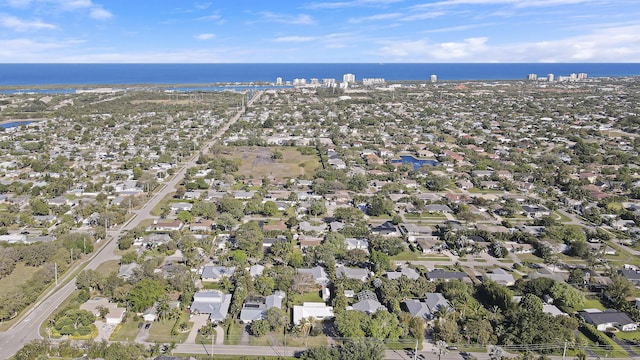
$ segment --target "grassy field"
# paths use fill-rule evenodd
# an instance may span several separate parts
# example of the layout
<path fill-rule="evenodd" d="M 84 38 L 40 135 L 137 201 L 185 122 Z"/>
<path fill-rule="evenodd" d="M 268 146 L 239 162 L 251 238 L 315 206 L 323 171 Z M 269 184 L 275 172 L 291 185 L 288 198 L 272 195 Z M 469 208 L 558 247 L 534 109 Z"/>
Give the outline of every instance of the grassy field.
<path fill-rule="evenodd" d="M 149 336 L 147 341 L 168 342 L 175 341 L 179 343 L 184 342 L 188 336 L 188 332 L 178 333 L 172 336 L 172 330 L 177 321 L 173 320 L 174 319 L 168 320 L 155 321 L 149 330 Z M 188 322 L 190 316 L 186 313 L 183 313 L 179 319 L 178 323 L 187 322 L 191 327 L 194 324 Z"/>
<path fill-rule="evenodd" d="M 243 329 L 243 325 L 239 324 L 231 324 L 227 330 L 225 335 L 224 342 L 225 345 L 238 345 L 242 334 Z"/>
<path fill-rule="evenodd" d="M 552 215 L 555 219 L 556 220 L 562 223 L 566 223 L 571 222 L 571 219 L 564 215 L 556 211 L 555 211 L 551 213 L 553 214 Z"/>
<path fill-rule="evenodd" d="M 243 175 L 249 178 L 262 178 L 266 176 L 271 176 L 277 178 L 285 178 L 289 177 L 294 178 L 300 175 L 312 175 L 320 166 L 319 158 L 315 155 L 303 155 L 294 147 L 233 147 L 232 150 L 233 155 L 223 155 L 229 159 L 240 159 L 242 160 L 238 175 Z M 282 159 L 272 159 L 272 153 L 277 150 L 283 154 Z"/>
<path fill-rule="evenodd" d="M 434 213 L 425 212 L 418 214 L 412 213 L 408 213 L 403 215 L 406 219 L 413 220 L 420 220 L 418 219 L 427 220 L 441 220 L 446 219 L 445 215 L 441 213 Z"/>
<path fill-rule="evenodd" d="M 310 291 L 312 292 L 308 292 L 302 295 L 301 300 L 301 302 L 323 302 L 323 301 L 319 294 L 319 291 Z"/>
<path fill-rule="evenodd" d="M 18 263 L 14 270 L 10 275 L 0 279 L 0 288 L 4 294 L 6 292 L 10 292 L 21 289 L 19 287 L 29 280 L 41 267 L 33 267 L 24 265 L 24 263 Z"/>
<path fill-rule="evenodd" d="M 445 255 L 431 254 L 423 254 L 417 251 L 405 251 L 401 253 L 392 257 L 391 256 L 391 260 L 398 261 L 412 261 L 416 260 L 427 261 L 443 261 L 449 260 L 449 257 Z"/>
<path fill-rule="evenodd" d="M 101 275 L 106 276 L 115 271 L 116 273 L 119 269 L 119 260 L 109 260 L 109 261 L 102 263 L 96 270 L 96 272 L 100 273 Z"/>
<path fill-rule="evenodd" d="M 585 302 L 581 308 L 577 308 L 576 310 L 590 309 L 598 309 L 604 311 L 606 308 L 600 301 L 599 299 L 590 299 L 588 298 Z"/>
<path fill-rule="evenodd" d="M 120 323 L 122 324 L 117 325 L 110 337 L 110 341 L 134 341 L 139 332 L 138 325 L 138 321 L 133 321 L 133 317 L 127 317 L 126 322 Z"/>

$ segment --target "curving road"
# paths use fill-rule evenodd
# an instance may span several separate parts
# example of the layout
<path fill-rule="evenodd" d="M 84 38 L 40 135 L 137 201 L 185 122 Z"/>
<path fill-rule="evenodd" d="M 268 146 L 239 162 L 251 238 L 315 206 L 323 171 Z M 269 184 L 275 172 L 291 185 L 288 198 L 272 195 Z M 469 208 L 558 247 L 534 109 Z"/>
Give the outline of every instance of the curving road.
<path fill-rule="evenodd" d="M 21 317 L 10 329 L 0 335 L 0 359 L 6 359 L 12 356 L 27 343 L 35 339 L 41 338 L 39 331 L 41 325 L 54 310 L 68 297 L 75 291 L 75 277 L 71 279 L 72 270 L 60 279 L 60 285 L 50 289 L 43 299 L 39 301 L 25 313 Z M 117 244 L 117 240 L 121 233 L 132 229 L 139 225 L 142 221 L 151 217 L 151 211 L 169 194 L 175 191 L 175 187 L 182 181 L 188 168 L 195 166 L 200 152 L 198 152 L 182 165 L 179 171 L 154 194 L 143 207 L 133 212 L 133 216 L 124 224 L 118 228 L 108 232 L 106 244 L 90 257 L 85 268 L 95 270 L 101 263 L 119 258 L 114 254 Z M 244 114 L 246 108 L 243 107 L 213 135 L 212 140 L 204 145 L 200 151 L 205 152 L 214 144 L 215 144 L 228 129 L 233 124 Z M 263 92 L 258 90 L 246 106 L 251 106 L 255 100 L 259 99 Z"/>

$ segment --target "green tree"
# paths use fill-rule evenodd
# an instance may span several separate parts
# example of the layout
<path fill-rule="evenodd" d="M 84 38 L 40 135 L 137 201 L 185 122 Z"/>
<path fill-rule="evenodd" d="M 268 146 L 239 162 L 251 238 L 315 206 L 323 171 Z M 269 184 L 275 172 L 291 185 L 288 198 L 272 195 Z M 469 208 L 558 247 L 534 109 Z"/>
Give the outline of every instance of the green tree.
<path fill-rule="evenodd" d="M 159 281 L 150 279 L 142 279 L 132 288 L 128 298 L 131 310 L 138 312 L 142 312 L 153 305 L 165 292 L 165 288 Z"/>
<path fill-rule="evenodd" d="M 261 257 L 263 252 L 263 247 L 262 243 L 264 236 L 262 230 L 257 221 L 249 221 L 249 222 L 242 224 L 238 229 L 236 233 L 236 244 L 237 248 L 245 251 L 250 257 Z"/>
<path fill-rule="evenodd" d="M 48 205 L 43 201 L 39 198 L 34 198 L 30 200 L 30 205 L 31 211 L 34 216 L 44 216 L 49 215 L 50 211 L 50 209 Z"/>
<path fill-rule="evenodd" d="M 268 201 L 264 203 L 263 207 L 262 212 L 264 216 L 270 217 L 274 216 L 278 214 L 278 208 L 275 202 L 272 201 Z"/>
<path fill-rule="evenodd" d="M 347 360 L 382 360 L 384 356 L 385 347 L 382 341 L 374 338 L 355 338 L 347 340 L 340 348 L 340 359 Z"/>

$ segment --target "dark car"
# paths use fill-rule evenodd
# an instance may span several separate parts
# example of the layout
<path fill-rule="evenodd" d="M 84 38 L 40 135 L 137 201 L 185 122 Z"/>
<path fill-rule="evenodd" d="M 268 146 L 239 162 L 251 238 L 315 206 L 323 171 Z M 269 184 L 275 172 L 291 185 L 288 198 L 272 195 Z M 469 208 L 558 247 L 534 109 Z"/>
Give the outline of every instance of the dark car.
<path fill-rule="evenodd" d="M 152 323 L 147 323 L 145 326 L 145 330 L 148 330 L 150 328 L 151 324 Z"/>

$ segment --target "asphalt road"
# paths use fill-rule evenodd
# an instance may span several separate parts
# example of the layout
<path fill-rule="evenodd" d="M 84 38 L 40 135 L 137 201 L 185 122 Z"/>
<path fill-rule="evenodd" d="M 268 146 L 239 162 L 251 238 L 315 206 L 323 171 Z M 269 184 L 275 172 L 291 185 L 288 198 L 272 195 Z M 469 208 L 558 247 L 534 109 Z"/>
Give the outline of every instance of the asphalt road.
<path fill-rule="evenodd" d="M 60 285 L 50 290 L 48 294 L 28 311 L 20 315 L 20 319 L 7 331 L 0 334 L 0 359 L 6 359 L 13 355 L 27 343 L 35 339 L 42 338 L 39 333 L 40 326 L 47 318 L 75 289 L 75 278 L 65 283 L 69 279 L 71 271 L 59 281 Z M 102 248 L 89 259 L 86 268 L 95 270 L 100 264 L 110 260 L 114 260 L 118 258 L 114 253 L 117 245 L 117 240 L 122 232 L 133 229 L 144 220 L 152 217 L 151 212 L 167 195 L 175 191 L 176 186 L 182 181 L 188 168 L 195 166 L 200 153 L 196 154 L 183 164 L 179 171 L 154 194 L 144 206 L 133 212 L 133 216 L 124 224 L 118 228 L 108 231 L 107 242 Z M 243 115 L 246 108 L 242 108 L 214 134 L 212 140 L 203 146 L 201 152 L 206 152 L 227 130 L 233 124 Z M 263 94 L 261 90 L 248 102 L 248 107 Z"/>

